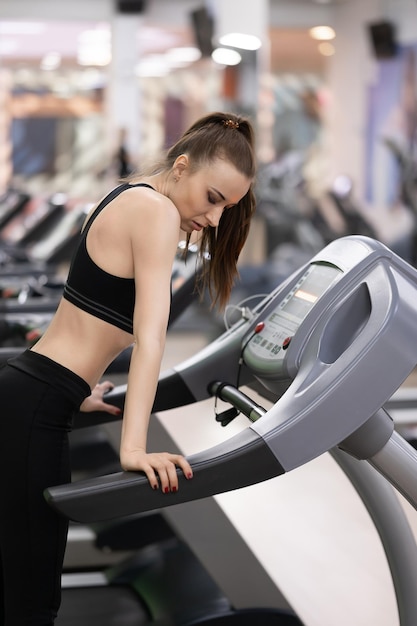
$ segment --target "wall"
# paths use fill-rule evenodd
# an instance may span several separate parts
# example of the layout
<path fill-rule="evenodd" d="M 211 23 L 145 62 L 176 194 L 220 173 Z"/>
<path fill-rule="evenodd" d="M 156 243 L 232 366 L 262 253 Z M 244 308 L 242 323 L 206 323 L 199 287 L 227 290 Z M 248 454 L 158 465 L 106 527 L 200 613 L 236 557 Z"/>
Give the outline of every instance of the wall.
<path fill-rule="evenodd" d="M 384 2 L 377 0 L 353 0 L 339 5 L 333 12 L 333 24 L 337 33 L 336 46 L 336 54 L 329 63 L 328 82 L 332 97 L 327 116 L 327 133 L 332 175 L 343 172 L 352 176 L 359 197 L 365 197 L 365 178 L 366 166 L 365 139 L 367 119 L 367 95 L 369 87 L 376 78 L 377 64 L 371 48 L 367 27 L 369 23 L 384 18 L 392 20 L 396 26 L 399 43 L 417 42 L 417 2 L 413 0 L 391 0 Z"/>
<path fill-rule="evenodd" d="M 326 111 L 326 129 L 325 146 L 328 151 L 329 178 L 341 172 L 349 174 L 353 177 L 358 194 L 363 198 L 365 185 L 365 157 L 364 140 L 366 129 L 367 91 L 375 76 L 376 64 L 370 46 L 366 25 L 371 21 L 384 17 L 393 20 L 397 26 L 399 42 L 404 43 L 417 42 L 417 0 L 343 0 L 330 6 L 316 5 L 311 2 L 297 0 L 271 0 L 270 11 L 270 26 L 305 28 L 321 22 L 328 22 L 337 30 L 336 55 L 329 61 L 327 77 L 331 98 Z M 0 5 L 0 18 L 30 18 L 39 20 L 46 16 L 51 19 L 110 19 L 114 12 L 113 0 L 72 0 L 67 2 L 52 0 L 4 0 Z M 184 25 L 192 8 L 201 5 L 201 0 L 149 0 L 147 20 L 157 24 Z"/>

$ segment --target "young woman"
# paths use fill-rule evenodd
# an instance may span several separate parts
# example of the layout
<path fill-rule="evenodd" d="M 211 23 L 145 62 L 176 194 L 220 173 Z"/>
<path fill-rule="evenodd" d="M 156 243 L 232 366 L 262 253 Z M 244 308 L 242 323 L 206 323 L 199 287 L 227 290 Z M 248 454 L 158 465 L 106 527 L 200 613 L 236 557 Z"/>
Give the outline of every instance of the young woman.
<path fill-rule="evenodd" d="M 67 522 L 47 506 L 42 494 L 46 487 L 70 481 L 67 437 L 74 411 L 101 409 L 103 388 L 97 385 L 105 370 L 119 353 L 133 343 L 121 437 L 120 462 L 124 470 L 145 472 L 152 488 L 174 493 L 178 488 L 177 468 L 181 469 L 187 478 L 192 478 L 192 469 L 184 457 L 175 454 L 148 452 L 146 446 L 148 424 L 159 374 L 170 308 L 170 279 L 180 231 L 200 233 L 200 249 L 210 254 L 200 287 L 209 290 L 213 303 L 223 307 L 227 301 L 237 270 L 237 260 L 247 237 L 254 209 L 253 184 L 255 169 L 253 130 L 249 121 L 234 114 L 213 113 L 197 121 L 167 153 L 165 159 L 145 174 L 135 175 L 112 191 L 88 216 L 71 266 L 61 302 L 47 330 L 38 342 L 21 356 L 8 362 L 0 371 L 0 395 L 2 406 L 0 421 L 0 550 L 3 578 L 0 584 L 0 624 L 7 626 L 49 626 L 53 624 L 60 604 L 60 580 L 67 533 Z"/>

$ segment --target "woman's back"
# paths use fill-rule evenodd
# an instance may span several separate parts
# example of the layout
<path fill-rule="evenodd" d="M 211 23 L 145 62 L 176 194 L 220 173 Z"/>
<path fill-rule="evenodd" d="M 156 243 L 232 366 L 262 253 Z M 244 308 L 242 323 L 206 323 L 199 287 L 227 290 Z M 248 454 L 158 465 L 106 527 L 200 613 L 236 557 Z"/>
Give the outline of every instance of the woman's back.
<path fill-rule="evenodd" d="M 120 352 L 133 342 L 133 313 L 135 306 L 135 279 L 141 271 L 134 264 L 139 263 L 141 255 L 139 231 L 152 227 L 152 214 L 157 215 L 164 207 L 156 206 L 169 201 L 149 187 L 124 185 L 118 194 L 113 193 L 90 212 L 85 224 L 79 247 L 74 256 L 63 298 L 48 329 L 32 350 L 50 358 L 76 373 L 94 387 L 108 366 Z M 172 263 L 171 254 L 167 262 Z M 165 290 L 170 288 L 168 282 Z"/>

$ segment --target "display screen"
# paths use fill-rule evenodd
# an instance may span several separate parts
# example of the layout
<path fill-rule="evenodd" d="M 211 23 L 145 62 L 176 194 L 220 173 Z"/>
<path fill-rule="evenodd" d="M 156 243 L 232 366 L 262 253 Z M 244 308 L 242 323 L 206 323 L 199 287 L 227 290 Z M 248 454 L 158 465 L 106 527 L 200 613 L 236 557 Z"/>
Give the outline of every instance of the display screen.
<path fill-rule="evenodd" d="M 326 265 L 314 265 L 311 272 L 304 279 L 299 287 L 292 293 L 290 298 L 285 303 L 281 311 L 296 319 L 298 322 L 302 321 L 320 296 L 324 293 L 331 283 L 336 273 L 341 272 L 337 268 Z"/>
<path fill-rule="evenodd" d="M 265 327 L 261 332 L 252 338 L 245 351 L 245 362 L 256 372 L 278 379 L 281 375 L 286 376 L 284 364 L 287 346 L 298 331 L 302 323 L 312 308 L 317 305 L 323 295 L 342 272 L 338 267 L 324 263 L 313 263 L 307 270 L 289 292 L 269 315 L 265 322 Z"/>
<path fill-rule="evenodd" d="M 315 302 L 319 296 L 314 295 L 303 290 L 299 289 L 293 296 L 286 306 L 282 310 L 294 316 L 298 319 L 303 319 Z"/>

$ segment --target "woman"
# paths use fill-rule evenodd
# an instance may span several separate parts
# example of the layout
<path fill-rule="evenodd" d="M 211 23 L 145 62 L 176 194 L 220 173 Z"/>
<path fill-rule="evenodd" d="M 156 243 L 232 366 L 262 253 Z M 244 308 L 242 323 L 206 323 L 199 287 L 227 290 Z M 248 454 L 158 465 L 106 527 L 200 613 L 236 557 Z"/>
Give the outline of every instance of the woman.
<path fill-rule="evenodd" d="M 54 623 L 60 601 L 60 578 L 67 534 L 67 522 L 49 508 L 43 498 L 44 488 L 70 480 L 67 436 L 74 410 L 96 410 L 102 402 L 103 387 L 97 387 L 98 381 L 114 358 L 129 345 L 134 344 L 129 371 L 120 447 L 120 460 L 123 470 L 144 472 L 152 488 L 168 493 L 178 490 L 177 467 L 192 479 L 192 469 L 184 456 L 167 453 L 149 453 L 146 448 L 147 430 L 159 374 L 170 308 L 170 283 L 172 266 L 181 230 L 189 236 L 195 231 L 200 233 L 201 252 L 208 251 L 211 259 L 205 268 L 200 289 L 208 287 L 213 303 L 223 307 L 227 301 L 237 270 L 237 259 L 247 237 L 254 206 L 253 181 L 255 172 L 253 131 L 249 121 L 233 114 L 213 113 L 197 121 L 168 152 L 164 160 L 145 174 L 135 175 L 111 192 L 87 218 L 78 248 L 73 258 L 62 300 L 47 330 L 35 345 L 18 358 L 10 360 L 0 372 L 0 390 L 3 409 L 0 421 L 0 472 L 2 503 L 0 519 L 0 551 L 3 573 L 0 601 L 4 626 L 49 625 Z"/>

